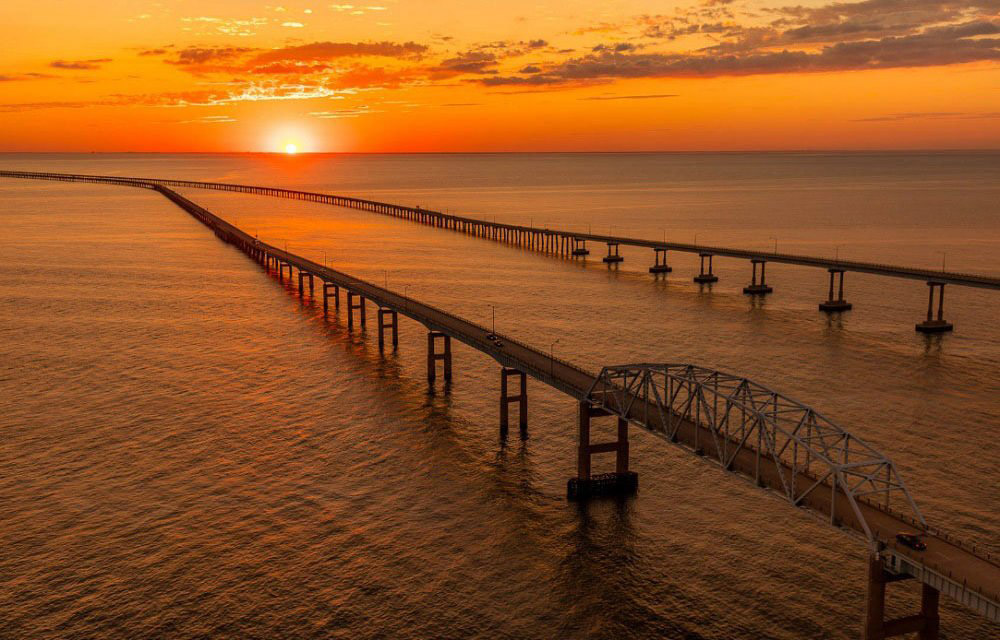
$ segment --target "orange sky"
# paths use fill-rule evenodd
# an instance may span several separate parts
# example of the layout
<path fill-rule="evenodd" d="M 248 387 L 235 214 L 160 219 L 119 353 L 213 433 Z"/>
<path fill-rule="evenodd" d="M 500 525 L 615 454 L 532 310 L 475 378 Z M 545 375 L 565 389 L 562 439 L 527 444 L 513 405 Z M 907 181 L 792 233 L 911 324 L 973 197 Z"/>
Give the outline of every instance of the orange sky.
<path fill-rule="evenodd" d="M 240 0 L 87 2 L 6 0 L 0 7 L 0 151 L 279 151 L 292 142 L 304 151 L 451 151 L 1000 148 L 1000 0 L 799 0 L 704 0 L 669 2 L 607 0 L 478 2 L 473 0 L 372 0 L 368 4 L 259 3 Z"/>

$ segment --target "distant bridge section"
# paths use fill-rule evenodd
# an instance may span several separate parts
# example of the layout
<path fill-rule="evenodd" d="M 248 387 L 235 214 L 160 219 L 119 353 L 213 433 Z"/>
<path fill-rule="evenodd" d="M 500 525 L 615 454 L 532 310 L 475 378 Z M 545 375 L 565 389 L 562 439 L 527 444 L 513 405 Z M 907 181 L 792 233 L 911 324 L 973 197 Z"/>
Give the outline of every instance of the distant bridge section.
<path fill-rule="evenodd" d="M 602 258 L 608 265 L 624 261 L 618 250 L 622 245 L 653 250 L 654 263 L 648 270 L 654 274 L 663 274 L 673 271 L 667 262 L 668 251 L 699 254 L 701 267 L 694 280 L 706 285 L 719 281 L 713 270 L 714 256 L 749 260 L 752 267 L 751 281 L 742 290 L 749 295 L 769 295 L 774 289 L 766 283 L 766 265 L 771 262 L 825 269 L 829 274 L 829 298 L 819 304 L 819 309 L 828 313 L 842 313 L 854 307 L 844 298 L 844 273 L 849 272 L 867 273 L 881 276 L 925 281 L 928 286 L 929 299 L 926 319 L 915 325 L 916 330 L 925 333 L 951 332 L 953 325 L 944 319 L 944 287 L 948 284 L 1000 291 L 1000 277 L 902 266 L 813 256 L 641 239 L 502 223 L 365 199 L 282 188 L 214 182 L 15 171 L 0 171 L 0 176 L 56 180 L 89 178 L 96 182 L 120 184 L 159 184 L 164 186 L 206 189 L 271 196 L 334 205 L 378 213 L 543 252 L 570 257 L 588 256 L 587 242 L 607 244 L 607 255 Z"/>

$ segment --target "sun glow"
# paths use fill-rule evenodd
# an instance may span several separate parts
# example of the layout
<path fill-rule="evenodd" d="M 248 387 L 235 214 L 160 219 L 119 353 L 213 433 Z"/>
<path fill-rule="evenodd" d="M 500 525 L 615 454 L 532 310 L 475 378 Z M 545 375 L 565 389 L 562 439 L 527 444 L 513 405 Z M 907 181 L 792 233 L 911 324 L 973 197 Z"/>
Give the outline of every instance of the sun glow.
<path fill-rule="evenodd" d="M 284 145 L 284 152 L 287 154 L 296 154 L 298 151 L 298 145 L 294 143 L 290 142 Z"/>

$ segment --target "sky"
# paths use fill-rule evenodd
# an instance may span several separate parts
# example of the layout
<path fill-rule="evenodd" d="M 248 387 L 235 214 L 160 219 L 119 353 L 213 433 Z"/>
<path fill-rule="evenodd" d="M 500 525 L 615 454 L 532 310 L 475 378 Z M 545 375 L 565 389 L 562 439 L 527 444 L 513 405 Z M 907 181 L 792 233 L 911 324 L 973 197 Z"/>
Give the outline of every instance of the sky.
<path fill-rule="evenodd" d="M 632 151 L 855 149 L 1000 149 L 1000 0 L 701 0 L 688 1 L 588 0 L 536 1 L 432 0 L 338 0 L 357 3 L 302 2 L 260 3 L 247 0 L 121 0 L 99 3 L 82 0 L 3 0 L 0 11 L 0 151 L 107 151 L 280 152 L 292 145 L 299 152 Z"/>

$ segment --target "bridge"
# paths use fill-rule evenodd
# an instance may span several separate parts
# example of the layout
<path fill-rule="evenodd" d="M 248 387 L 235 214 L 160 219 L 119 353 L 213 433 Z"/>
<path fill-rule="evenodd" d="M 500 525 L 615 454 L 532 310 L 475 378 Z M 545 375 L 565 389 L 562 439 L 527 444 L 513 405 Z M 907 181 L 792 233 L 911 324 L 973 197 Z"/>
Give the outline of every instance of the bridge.
<path fill-rule="evenodd" d="M 742 289 L 745 294 L 759 296 L 773 294 L 773 287 L 766 282 L 766 265 L 770 262 L 825 269 L 829 275 L 828 298 L 818 304 L 819 309 L 827 313 L 842 313 L 852 309 L 854 305 L 845 299 L 844 276 L 846 272 L 868 273 L 881 276 L 925 281 L 928 287 L 927 318 L 915 324 L 915 330 L 924 333 L 939 333 L 953 331 L 953 325 L 944 319 L 944 289 L 947 284 L 985 289 L 1000 290 L 1000 277 L 855 261 L 783 253 L 630 238 L 493 222 L 425 209 L 344 196 L 271 187 L 225 183 L 149 178 L 118 177 L 19 171 L 0 171 L 0 176 L 57 180 L 68 178 L 76 181 L 87 178 L 97 181 L 131 185 L 156 184 L 171 187 L 207 189 L 278 197 L 327 204 L 373 212 L 542 252 L 569 257 L 584 257 L 590 253 L 586 242 L 606 244 L 608 253 L 601 259 L 610 265 L 624 261 L 619 249 L 622 245 L 653 250 L 653 264 L 648 268 L 651 274 L 664 274 L 673 271 L 667 261 L 668 251 L 699 254 L 701 271 L 692 278 L 696 283 L 709 284 L 717 282 L 719 277 L 713 272 L 714 258 L 718 256 L 747 260 L 751 262 L 751 281 Z"/>
<path fill-rule="evenodd" d="M 995 622 L 1000 622 L 1000 564 L 986 551 L 958 540 L 927 523 L 890 458 L 811 408 L 749 379 L 688 364 L 639 363 L 605 367 L 596 374 L 515 339 L 492 331 L 448 312 L 262 242 L 169 188 L 165 181 L 81 175 L 2 172 L 9 177 L 100 183 L 156 190 L 214 231 L 221 240 L 238 248 L 280 280 L 297 275 L 299 295 L 321 298 L 326 313 L 339 310 L 343 289 L 349 329 L 366 324 L 368 302 L 376 306 L 379 348 L 399 344 L 399 314 L 427 327 L 427 377 L 433 385 L 441 362 L 445 380 L 452 379 L 452 338 L 491 357 L 501 366 L 500 431 L 506 437 L 511 403 L 517 405 L 522 433 L 527 429 L 528 377 L 548 385 L 577 400 L 578 420 L 577 475 L 568 482 L 569 497 L 580 499 L 605 491 L 631 491 L 637 487 L 637 475 L 629 469 L 629 426 L 641 428 L 785 499 L 791 506 L 806 510 L 864 541 L 869 555 L 867 603 L 863 626 L 865 640 L 915 633 L 923 640 L 939 638 L 939 600 L 941 592 Z M 887 584 L 908 579 L 921 583 L 921 610 L 910 616 L 886 621 L 884 604 Z M 605 416 L 617 422 L 616 441 L 591 443 L 591 421 Z M 600 475 L 590 473 L 593 454 L 615 453 L 616 473 Z M 927 549 L 920 551 L 900 543 L 895 534 L 904 530 L 918 532 Z M 516 391 L 512 396 L 507 379 L 516 378 Z"/>

